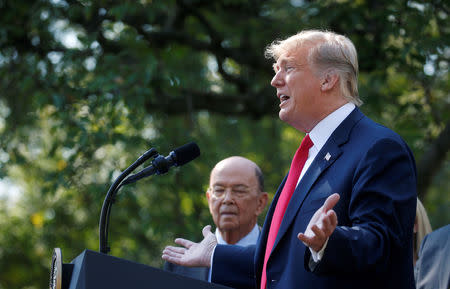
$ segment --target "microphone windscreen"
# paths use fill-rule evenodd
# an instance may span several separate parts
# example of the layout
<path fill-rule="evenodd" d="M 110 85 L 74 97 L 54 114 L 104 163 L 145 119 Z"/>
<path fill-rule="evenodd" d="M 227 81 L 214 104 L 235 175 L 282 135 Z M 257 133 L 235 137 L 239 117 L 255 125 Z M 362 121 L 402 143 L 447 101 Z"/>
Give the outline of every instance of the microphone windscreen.
<path fill-rule="evenodd" d="M 200 150 L 198 146 L 195 142 L 191 142 L 189 143 L 184 145 L 180 147 L 175 149 L 174 151 L 176 158 L 176 166 L 180 166 L 185 164 L 191 161 L 196 158 L 200 155 Z"/>

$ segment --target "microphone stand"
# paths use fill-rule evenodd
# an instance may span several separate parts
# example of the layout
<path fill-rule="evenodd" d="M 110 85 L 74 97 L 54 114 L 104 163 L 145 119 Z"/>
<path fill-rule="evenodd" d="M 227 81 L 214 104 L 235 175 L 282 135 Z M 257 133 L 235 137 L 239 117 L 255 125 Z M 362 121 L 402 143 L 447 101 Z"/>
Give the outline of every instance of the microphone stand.
<path fill-rule="evenodd" d="M 115 196 L 120 188 L 122 187 L 122 182 L 130 173 L 147 160 L 152 157 L 159 153 L 153 148 L 147 151 L 141 156 L 131 165 L 124 171 L 119 175 L 109 189 L 105 198 L 101 211 L 99 226 L 99 250 L 101 253 L 108 254 L 110 248 L 107 243 L 108 236 L 109 222 L 110 214 L 112 205 L 115 200 Z"/>

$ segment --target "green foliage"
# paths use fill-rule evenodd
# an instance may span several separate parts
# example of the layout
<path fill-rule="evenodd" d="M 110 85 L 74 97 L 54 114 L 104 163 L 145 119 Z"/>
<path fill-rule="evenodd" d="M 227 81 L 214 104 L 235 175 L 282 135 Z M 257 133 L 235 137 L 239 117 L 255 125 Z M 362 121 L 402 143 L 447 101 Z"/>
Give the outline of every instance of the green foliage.
<path fill-rule="evenodd" d="M 115 178 L 150 146 L 165 155 L 174 148 L 194 139 L 202 149 L 200 158 L 165 175 L 147 179 L 121 189 L 112 211 L 109 239 L 113 255 L 154 266 L 161 266 L 160 251 L 177 236 L 200 240 L 202 226 L 212 223 L 204 196 L 208 182 L 210 169 L 220 160 L 231 155 L 240 155 L 250 158 L 260 165 L 266 177 L 266 189 L 272 198 L 289 165 L 302 134 L 277 119 L 277 100 L 269 84 L 272 74 L 270 61 L 264 59 L 264 47 L 271 42 L 306 28 L 330 29 L 347 35 L 353 40 L 359 52 L 360 72 L 360 95 L 365 103 L 362 110 L 375 120 L 397 131 L 413 149 L 418 165 L 419 190 L 434 229 L 450 222 L 449 163 L 450 132 L 448 63 L 449 51 L 448 4 L 442 0 L 423 3 L 412 1 L 298 1 L 223 0 L 219 1 L 68 1 L 0 1 L 0 211 L 0 288 L 44 288 L 48 282 L 50 260 L 53 248 L 62 247 L 64 262 L 69 262 L 86 248 L 98 251 L 98 224 L 101 206 L 108 188 Z"/>

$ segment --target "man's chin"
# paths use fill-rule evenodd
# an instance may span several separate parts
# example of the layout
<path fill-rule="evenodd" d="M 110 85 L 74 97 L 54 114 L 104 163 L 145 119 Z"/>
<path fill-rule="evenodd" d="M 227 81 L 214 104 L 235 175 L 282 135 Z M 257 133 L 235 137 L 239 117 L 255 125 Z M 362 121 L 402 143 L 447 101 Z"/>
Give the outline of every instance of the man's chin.
<path fill-rule="evenodd" d="M 238 226 L 235 222 L 221 222 L 220 225 L 221 230 L 224 231 L 230 231 L 234 230 L 239 227 Z"/>
<path fill-rule="evenodd" d="M 281 110 L 278 113 L 278 117 L 283 121 L 287 121 L 289 113 L 288 109 L 285 107 L 279 109 Z"/>
<path fill-rule="evenodd" d="M 279 116 L 280 120 L 282 120 L 284 122 L 288 123 L 288 113 L 283 109 L 282 108 L 279 112 Z"/>

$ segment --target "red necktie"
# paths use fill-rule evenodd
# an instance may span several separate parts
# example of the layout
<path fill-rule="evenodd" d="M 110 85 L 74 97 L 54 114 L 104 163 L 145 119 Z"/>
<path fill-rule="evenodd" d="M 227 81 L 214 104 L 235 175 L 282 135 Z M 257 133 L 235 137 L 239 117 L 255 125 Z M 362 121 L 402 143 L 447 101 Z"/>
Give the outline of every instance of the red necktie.
<path fill-rule="evenodd" d="M 309 149 L 314 145 L 308 135 L 302 140 L 300 147 L 297 150 L 292 161 L 288 176 L 275 208 L 270 227 L 265 252 L 263 269 L 261 279 L 261 289 L 266 289 L 267 278 L 266 271 L 267 262 L 271 252 L 278 232 L 285 212 L 297 184 L 301 172 L 308 157 Z"/>

